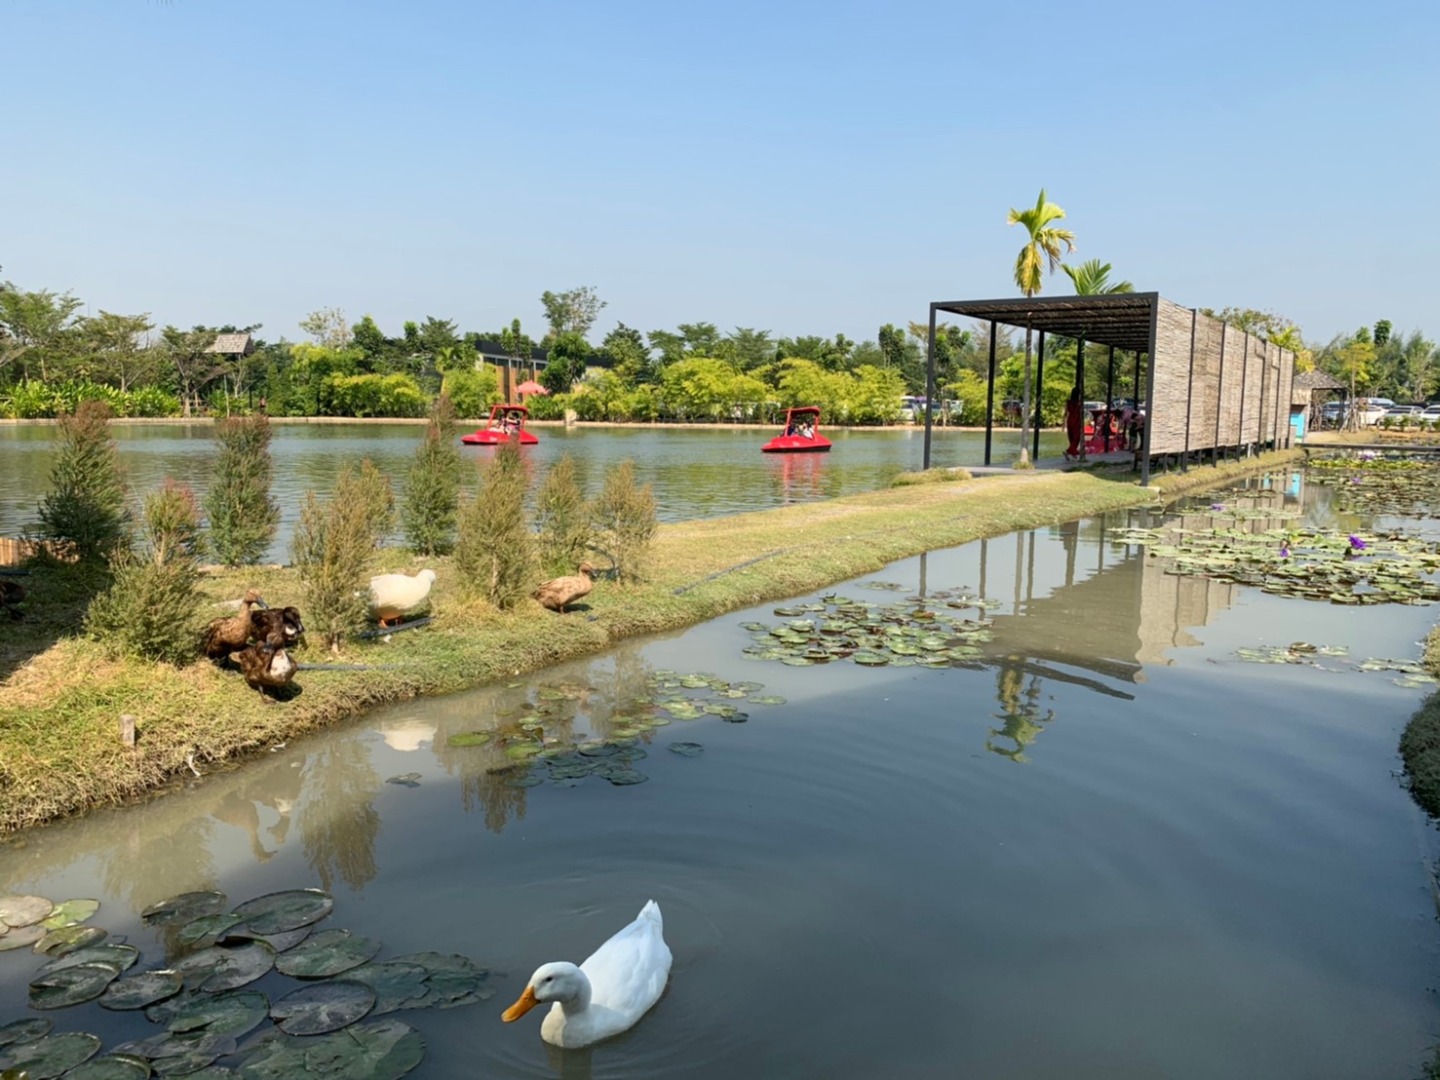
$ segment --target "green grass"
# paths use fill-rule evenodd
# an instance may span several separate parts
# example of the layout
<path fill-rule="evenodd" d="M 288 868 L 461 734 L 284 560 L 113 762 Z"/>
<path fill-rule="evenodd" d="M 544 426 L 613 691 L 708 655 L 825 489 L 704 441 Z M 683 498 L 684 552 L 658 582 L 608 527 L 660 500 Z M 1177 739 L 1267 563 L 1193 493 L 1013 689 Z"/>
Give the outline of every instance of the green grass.
<path fill-rule="evenodd" d="M 587 600 L 590 609 L 557 616 L 529 600 L 507 613 L 463 598 L 449 558 L 413 559 L 394 548 L 378 553 L 374 570 L 436 568 L 430 626 L 348 646 L 339 662 L 357 665 L 353 671 L 299 671 L 296 697 L 271 703 L 246 686 L 238 674 L 201 662 L 184 666 L 108 659 L 96 644 L 77 636 L 86 596 L 60 569 L 35 570 L 27 581 L 26 619 L 0 622 L 0 829 L 12 830 L 91 807 L 131 800 L 196 767 L 237 758 L 390 701 L 460 690 L 598 652 L 627 637 L 688 626 L 753 604 L 812 591 L 921 552 L 1155 500 L 1127 474 L 1038 472 L 973 480 L 931 481 L 817 503 L 660 527 L 646 584 L 623 586 L 602 579 Z M 209 600 L 236 598 L 253 585 L 272 606 L 301 603 L 301 585 L 291 569 L 259 568 L 208 574 L 201 585 Z M 137 718 L 138 742 L 127 749 L 118 738 L 119 717 L 127 712 Z M 315 646 L 296 655 L 300 663 L 335 661 Z M 1233 473 L 1199 468 L 1189 476 L 1221 482 Z"/>

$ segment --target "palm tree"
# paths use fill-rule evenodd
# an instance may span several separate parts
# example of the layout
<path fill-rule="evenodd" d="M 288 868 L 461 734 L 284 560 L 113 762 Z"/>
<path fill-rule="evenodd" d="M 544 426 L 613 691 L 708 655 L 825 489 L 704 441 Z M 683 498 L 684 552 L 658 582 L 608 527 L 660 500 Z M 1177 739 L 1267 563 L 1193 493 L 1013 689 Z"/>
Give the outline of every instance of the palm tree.
<path fill-rule="evenodd" d="M 1077 266 L 1062 265 L 1061 269 L 1070 277 L 1075 288 L 1076 295 L 1087 296 L 1132 293 L 1135 287 L 1128 281 L 1122 281 L 1112 284 L 1108 280 L 1112 267 L 1110 263 L 1102 263 L 1097 259 L 1091 259 Z"/>
<path fill-rule="evenodd" d="M 1051 274 L 1060 264 L 1062 243 L 1069 253 L 1075 251 L 1074 234 L 1069 230 L 1050 227 L 1050 223 L 1065 217 L 1065 210 L 1047 200 L 1042 187 L 1035 206 L 1024 211 L 1010 210 L 1007 216 L 1007 225 L 1021 224 L 1027 230 L 1028 240 L 1017 257 L 1014 276 L 1016 284 L 1025 296 L 1034 297 L 1042 288 L 1041 264 L 1043 255 L 1048 262 Z M 1019 463 L 1023 468 L 1030 464 L 1027 442 L 1031 387 L 1030 359 L 1031 355 L 1031 329 L 1027 319 L 1020 439 L 1021 446 Z"/>

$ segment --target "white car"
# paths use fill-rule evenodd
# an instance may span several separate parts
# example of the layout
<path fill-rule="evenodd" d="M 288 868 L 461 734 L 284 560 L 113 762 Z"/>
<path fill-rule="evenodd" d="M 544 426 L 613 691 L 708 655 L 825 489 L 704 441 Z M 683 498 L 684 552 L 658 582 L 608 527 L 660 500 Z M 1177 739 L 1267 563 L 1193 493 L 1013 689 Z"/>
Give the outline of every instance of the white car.
<path fill-rule="evenodd" d="M 1440 402 L 1426 406 L 1419 415 L 1424 419 L 1432 421 L 1436 420 L 1440 420 Z"/>
<path fill-rule="evenodd" d="M 1360 423 L 1366 426 L 1375 425 L 1386 415 L 1387 411 L 1395 407 L 1395 403 L 1392 399 L 1377 397 L 1357 399 Z"/>

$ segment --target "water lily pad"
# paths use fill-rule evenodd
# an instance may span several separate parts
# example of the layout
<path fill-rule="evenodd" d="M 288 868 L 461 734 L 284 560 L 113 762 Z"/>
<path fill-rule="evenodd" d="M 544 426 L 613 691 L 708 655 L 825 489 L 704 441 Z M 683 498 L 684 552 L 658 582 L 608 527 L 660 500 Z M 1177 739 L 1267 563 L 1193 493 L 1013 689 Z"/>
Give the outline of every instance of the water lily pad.
<path fill-rule="evenodd" d="M 263 934 L 286 932 L 318 921 L 330 913 L 334 905 L 333 897 L 321 890 L 312 888 L 282 891 L 255 898 L 234 908 L 235 913 L 245 916 L 245 921 L 251 930 Z"/>
<path fill-rule="evenodd" d="M 789 666 L 812 666 L 815 662 L 811 659 L 804 656 L 787 655 L 781 657 L 781 662 Z"/>
<path fill-rule="evenodd" d="M 425 1007 L 449 1008 L 487 1000 L 496 992 L 485 984 L 490 971 L 462 955 L 426 951 L 397 958 L 397 962 L 420 965 L 426 969 L 427 994 L 420 1004 Z"/>
<path fill-rule="evenodd" d="M 454 747 L 480 746 L 489 743 L 493 738 L 493 733 L 484 731 L 463 732 L 452 736 L 447 739 L 447 745 Z"/>
<path fill-rule="evenodd" d="M 537 786 L 544 783 L 544 778 L 528 771 L 511 774 L 504 782 L 504 786 L 511 788 L 527 788 Z"/>
<path fill-rule="evenodd" d="M 139 973 L 113 982 L 105 990 L 97 1002 L 103 1007 L 114 1010 L 128 1010 L 141 1009 L 178 994 L 183 985 L 183 978 L 180 973 L 170 969 L 158 969 Z"/>
<path fill-rule="evenodd" d="M 260 941 L 266 944 L 276 953 L 283 952 L 306 940 L 314 929 L 314 924 L 275 934 L 257 934 L 243 923 L 236 926 L 221 939 L 221 944 L 233 944 L 250 940 Z"/>
<path fill-rule="evenodd" d="M 109 936 L 107 931 L 98 927 L 76 926 L 68 926 L 47 931 L 34 947 L 35 952 L 58 957 L 99 944 Z"/>
<path fill-rule="evenodd" d="M 226 895 L 217 891 L 198 891 L 181 894 L 153 904 L 142 911 L 141 916 L 144 921 L 153 925 L 163 925 L 179 922 L 187 922 L 198 917 L 222 911 L 226 903 Z"/>
<path fill-rule="evenodd" d="M 98 998 L 119 975 L 118 969 L 105 964 L 83 964 L 39 976 L 29 984 L 29 1001 L 32 1008 L 46 1010 L 66 1007 Z"/>
<path fill-rule="evenodd" d="M 884 655 L 872 652 L 857 652 L 850 658 L 856 663 L 865 666 L 881 666 L 889 663 L 889 659 Z"/>
<path fill-rule="evenodd" d="M 410 788 L 414 788 L 420 786 L 422 778 L 422 774 L 415 772 L 410 772 L 386 778 L 385 783 Z"/>
<path fill-rule="evenodd" d="M 667 748 L 672 752 L 685 757 L 694 757 L 699 755 L 704 752 L 704 748 L 701 744 L 694 742 L 675 742 L 668 744 Z"/>
<path fill-rule="evenodd" d="M 53 902 L 43 897 L 28 895 L 8 895 L 0 898 L 0 922 L 12 928 L 22 928 L 37 924 L 51 915 L 55 908 Z"/>
<path fill-rule="evenodd" d="M 353 935 L 346 929 L 330 929 L 316 934 L 303 944 L 276 958 L 275 968 L 283 974 L 298 978 L 322 978 L 335 975 L 366 963 L 380 951 L 382 943 L 377 939 Z"/>
<path fill-rule="evenodd" d="M 186 994 L 178 1006 L 169 1010 L 164 1022 L 170 1032 L 201 1032 L 238 1038 L 257 1027 L 269 1015 L 269 1001 L 264 994 L 253 991 L 240 990 L 213 994 Z"/>
<path fill-rule="evenodd" d="M 64 1074 L 65 1080 L 147 1080 L 153 1073 L 148 1060 L 138 1056 L 115 1054 L 110 1054 L 102 1057 L 93 1058 L 74 1069 Z"/>
<path fill-rule="evenodd" d="M 238 988 L 263 976 L 273 967 L 275 954 L 268 944 L 253 939 L 237 945 L 216 945 L 203 949 L 176 962 L 171 966 L 183 976 L 187 984 L 212 993 Z"/>
<path fill-rule="evenodd" d="M 564 763 L 550 766 L 549 775 L 552 780 L 570 780 L 581 779 L 591 774 L 594 765 L 580 762 L 578 763 Z"/>
<path fill-rule="evenodd" d="M 387 1013 L 403 1008 L 418 1007 L 423 1003 L 429 991 L 426 981 L 430 971 L 421 964 L 402 961 L 388 961 L 360 966 L 345 973 L 347 980 L 364 983 L 374 991 L 376 1000 L 371 1015 Z"/>
<path fill-rule="evenodd" d="M 770 706 L 777 706 L 787 704 L 787 698 L 777 695 L 752 695 L 747 698 L 748 703 L 752 704 Z"/>
<path fill-rule="evenodd" d="M 207 915 L 193 919 L 181 926 L 177 934 L 177 942 L 183 946 L 207 946 L 215 943 L 234 927 L 246 921 L 244 916 L 232 912 Z"/>
<path fill-rule="evenodd" d="M 613 742 L 588 742 L 580 745 L 577 749 L 579 754 L 589 758 L 600 758 L 613 756 L 618 751 L 618 747 Z"/>
<path fill-rule="evenodd" d="M 282 1031 L 292 1035 L 316 1035 L 336 1031 L 359 1020 L 369 1013 L 376 1000 L 375 992 L 366 984 L 351 980 L 328 980 L 292 991 L 272 1004 L 270 1013 Z"/>
<path fill-rule="evenodd" d="M 513 761 L 525 761 L 540 753 L 544 748 L 540 743 L 530 741 L 509 744 L 505 749 L 505 755 Z"/>
<path fill-rule="evenodd" d="M 239 1070 L 240 1080 L 284 1080 L 301 1077 L 335 1077 L 347 1080 L 398 1080 L 416 1068 L 424 1058 L 424 1043 L 414 1029 L 392 1018 L 368 1021 L 345 1030 L 316 1038 L 277 1037 L 261 1044 Z"/>
<path fill-rule="evenodd" d="M 740 628 L 753 632 L 767 631 L 769 628 L 767 624 L 751 621 L 740 623 Z"/>
<path fill-rule="evenodd" d="M 660 707 L 664 709 L 673 718 L 679 720 L 691 720 L 696 719 L 702 714 L 699 707 L 689 701 L 667 701 L 661 703 Z"/>
<path fill-rule="evenodd" d="M 210 1065 L 219 1058 L 235 1052 L 236 1043 L 233 1037 L 201 1031 L 187 1032 L 169 1032 L 147 1039 L 126 1043 L 116 1048 L 116 1052 L 140 1056 L 150 1061 L 155 1072 L 161 1075 L 190 1075 Z"/>
<path fill-rule="evenodd" d="M 53 912 L 41 923 L 48 929 L 58 929 L 62 927 L 80 924 L 86 921 L 98 911 L 101 902 L 93 899 L 69 899 L 55 906 Z"/>
<path fill-rule="evenodd" d="M 3 1062 L 7 1068 L 17 1069 L 29 1080 L 53 1080 L 93 1057 L 102 1047 L 101 1039 L 90 1033 L 67 1032 L 45 1036 L 37 1040 L 13 1045 L 4 1053 Z"/>
<path fill-rule="evenodd" d="M 140 953 L 139 949 L 128 944 L 107 942 L 74 951 L 47 963 L 39 969 L 39 974 L 47 974 L 54 971 L 87 963 L 100 963 L 114 967 L 118 973 L 129 969 L 138 961 Z"/>
<path fill-rule="evenodd" d="M 48 1034 L 53 1027 L 53 1021 L 48 1018 L 29 1018 L 10 1022 L 0 1027 L 0 1047 L 36 1041 Z"/>
<path fill-rule="evenodd" d="M 596 770 L 596 774 L 616 786 L 631 786 L 646 782 L 649 778 L 639 771 L 623 766 L 618 765 L 605 767 Z"/>
<path fill-rule="evenodd" d="M 41 924 L 38 923 L 24 927 L 11 929 L 4 935 L 0 937 L 0 952 L 12 951 L 31 946 L 42 940 L 48 932 Z"/>

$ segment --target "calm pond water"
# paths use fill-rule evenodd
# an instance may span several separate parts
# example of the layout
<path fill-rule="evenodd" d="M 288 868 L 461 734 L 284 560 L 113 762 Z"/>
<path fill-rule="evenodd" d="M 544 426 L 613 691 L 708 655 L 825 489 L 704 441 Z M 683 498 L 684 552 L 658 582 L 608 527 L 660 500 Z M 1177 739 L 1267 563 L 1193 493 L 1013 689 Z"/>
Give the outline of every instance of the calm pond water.
<path fill-rule="evenodd" d="M 571 429 L 545 426 L 534 429 L 542 442 L 524 451 L 540 472 L 565 453 L 573 455 L 583 486 L 597 492 L 608 466 L 632 458 L 640 482 L 654 484 L 661 519 L 671 521 L 767 508 L 879 488 L 899 472 L 921 467 L 924 430 L 825 430 L 836 446 L 828 454 L 766 455 L 758 450 L 770 433 L 717 427 L 698 429 L 637 428 Z M 282 510 L 282 524 L 269 558 L 289 562 L 289 540 L 305 490 L 327 493 L 342 466 L 369 458 L 389 477 L 399 498 L 423 427 L 405 424 L 275 424 L 273 443 L 274 494 Z M 112 426 L 132 490 L 144 494 L 169 476 L 203 493 L 210 480 L 215 451 L 211 425 L 129 424 Z M 37 504 L 48 488 L 56 429 L 52 426 L 0 426 L 0 536 L 14 536 L 37 520 Z M 935 428 L 931 462 L 937 466 L 975 465 L 983 462 L 983 433 Z M 1018 436 L 1011 431 L 995 433 L 994 460 L 1002 464 L 1013 458 Z M 1060 454 L 1064 437 L 1050 431 L 1042 435 L 1042 454 Z M 464 447 L 465 458 L 479 463 L 494 452 L 486 448 Z"/>
<path fill-rule="evenodd" d="M 1350 659 L 1416 656 L 1434 608 L 1323 606 L 1164 571 L 1162 563 L 1114 537 L 1153 519 L 1140 510 L 933 552 L 834 590 L 878 604 L 954 590 L 990 598 L 993 636 L 970 668 L 791 666 L 746 659 L 747 621 L 779 623 L 772 604 L 486 690 L 393 707 L 143 805 L 34 831 L 0 850 L 4 889 L 103 900 L 98 922 L 161 960 L 156 934 L 137 920 L 145 905 L 178 891 L 218 887 L 235 899 L 311 883 L 335 891 L 331 924 L 384 940 L 382 958 L 425 949 L 456 950 L 505 972 L 495 1000 L 462 1009 L 399 1013 L 429 1044 L 419 1077 L 941 1077 L 1213 1080 L 1217 1077 L 1410 1079 L 1440 1031 L 1434 996 L 1440 953 L 1430 870 L 1435 838 L 1397 779 L 1396 738 L 1422 696 L 1386 673 L 1239 662 L 1237 648 L 1303 641 L 1349 647 Z M 552 727 L 605 734 L 658 671 L 699 669 L 788 699 L 780 705 L 743 704 L 749 721 L 681 720 L 642 735 L 644 784 L 614 787 L 597 777 L 519 788 L 496 746 L 450 747 L 452 735 L 512 727 L 524 702 L 549 703 Z M 583 1053 L 548 1050 L 533 1016 L 506 1026 L 498 1016 L 542 961 L 583 958 L 653 896 L 662 906 L 675 964 L 666 997 L 632 1032 Z M 1306 506 L 1311 520 L 1354 527 L 1326 506 L 1327 492 L 1282 479 L 1224 499 L 1233 507 Z M 0 954 L 0 1023 L 24 1013 L 25 982 L 38 960 L 26 952 Z M 63 1028 L 134 1038 L 133 1019 L 88 1005 L 54 1014 Z M 696 758 L 666 751 L 682 739 L 704 746 Z"/>

